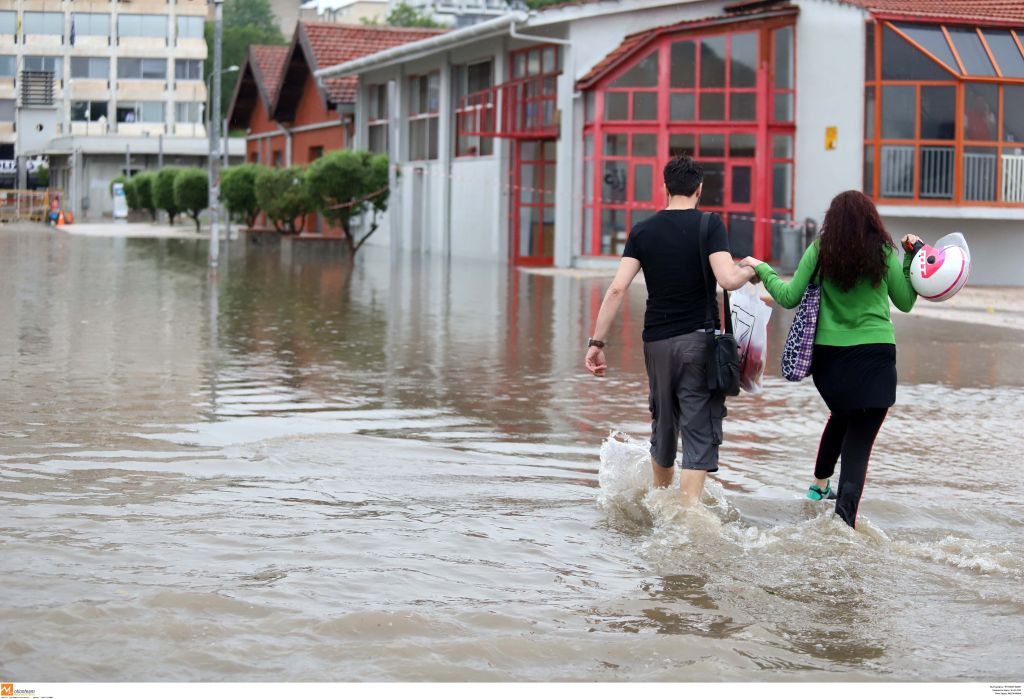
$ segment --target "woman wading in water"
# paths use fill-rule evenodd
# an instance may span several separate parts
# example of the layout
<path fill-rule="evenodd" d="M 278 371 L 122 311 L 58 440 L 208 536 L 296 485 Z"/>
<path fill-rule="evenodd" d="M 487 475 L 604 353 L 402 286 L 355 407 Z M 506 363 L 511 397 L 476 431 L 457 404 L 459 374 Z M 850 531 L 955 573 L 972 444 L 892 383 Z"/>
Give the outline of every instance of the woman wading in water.
<path fill-rule="evenodd" d="M 831 412 L 823 431 L 814 470 L 814 479 L 806 496 L 812 500 L 836 499 L 836 513 L 853 528 L 865 482 L 871 449 L 889 408 L 896 402 L 896 349 L 889 300 L 903 313 L 912 310 L 917 295 L 910 283 L 909 268 L 913 255 L 905 255 L 902 263 L 872 201 L 860 192 L 851 190 L 835 196 L 825 217 L 820 238 L 807 249 L 790 283 L 783 282 L 769 264 L 748 256 L 741 264 L 754 268 L 770 295 L 784 308 L 796 308 L 812 278 L 822 289 L 811 371 L 815 386 Z M 841 456 L 841 469 L 837 493 L 833 492 L 829 481 Z M 911 245 L 919 239 L 909 234 L 902 241 Z"/>

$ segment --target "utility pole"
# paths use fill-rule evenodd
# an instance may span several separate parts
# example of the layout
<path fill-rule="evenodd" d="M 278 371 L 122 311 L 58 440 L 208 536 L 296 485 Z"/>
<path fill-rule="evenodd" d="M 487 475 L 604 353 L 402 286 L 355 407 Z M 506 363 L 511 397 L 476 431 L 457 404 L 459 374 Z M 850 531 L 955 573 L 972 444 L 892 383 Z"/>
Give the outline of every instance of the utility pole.
<path fill-rule="evenodd" d="M 224 0 L 213 0 L 215 12 L 212 83 L 212 104 L 210 118 L 211 129 L 210 172 L 210 199 L 209 204 L 211 223 L 211 233 L 209 251 L 209 263 L 211 267 L 217 267 L 219 260 L 219 192 L 220 158 L 221 88 L 223 9 Z"/>

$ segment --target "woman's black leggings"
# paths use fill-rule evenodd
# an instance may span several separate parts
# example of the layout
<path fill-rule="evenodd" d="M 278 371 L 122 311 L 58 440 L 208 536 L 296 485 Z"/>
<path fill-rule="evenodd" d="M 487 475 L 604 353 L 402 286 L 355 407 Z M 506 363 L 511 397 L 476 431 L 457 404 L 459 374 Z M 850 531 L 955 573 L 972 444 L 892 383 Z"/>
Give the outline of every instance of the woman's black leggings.
<path fill-rule="evenodd" d="M 836 512 L 850 527 L 855 527 L 856 517 L 866 478 L 869 459 L 875 439 L 889 408 L 868 408 L 864 409 L 833 410 L 823 432 L 815 466 L 815 478 L 828 480 L 834 473 L 836 464 L 841 455 L 842 461 L 837 494 Z"/>

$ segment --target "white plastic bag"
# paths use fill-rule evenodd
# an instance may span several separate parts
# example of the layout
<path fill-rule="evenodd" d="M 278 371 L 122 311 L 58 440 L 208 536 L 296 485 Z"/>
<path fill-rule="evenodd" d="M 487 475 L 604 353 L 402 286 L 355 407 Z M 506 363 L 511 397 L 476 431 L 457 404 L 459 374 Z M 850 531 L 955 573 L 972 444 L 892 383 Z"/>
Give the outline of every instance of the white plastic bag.
<path fill-rule="evenodd" d="M 759 292 L 759 286 L 748 283 L 730 295 L 731 311 L 734 335 L 739 346 L 740 366 L 740 387 L 749 393 L 758 394 L 763 390 L 762 381 L 766 361 L 767 343 L 767 326 L 772 310 L 771 306 L 763 301 Z"/>

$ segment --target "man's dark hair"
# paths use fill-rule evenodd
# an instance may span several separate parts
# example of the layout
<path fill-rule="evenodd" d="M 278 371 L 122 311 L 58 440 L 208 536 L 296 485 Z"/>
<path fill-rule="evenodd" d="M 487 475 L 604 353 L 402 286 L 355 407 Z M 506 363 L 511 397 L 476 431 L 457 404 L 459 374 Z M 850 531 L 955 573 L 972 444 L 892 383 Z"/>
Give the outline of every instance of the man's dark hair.
<path fill-rule="evenodd" d="M 693 195 L 702 182 L 704 173 L 702 166 L 689 156 L 683 155 L 671 159 L 664 167 L 664 181 L 668 191 L 671 196 L 683 195 L 688 197 Z"/>

